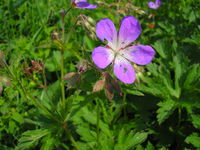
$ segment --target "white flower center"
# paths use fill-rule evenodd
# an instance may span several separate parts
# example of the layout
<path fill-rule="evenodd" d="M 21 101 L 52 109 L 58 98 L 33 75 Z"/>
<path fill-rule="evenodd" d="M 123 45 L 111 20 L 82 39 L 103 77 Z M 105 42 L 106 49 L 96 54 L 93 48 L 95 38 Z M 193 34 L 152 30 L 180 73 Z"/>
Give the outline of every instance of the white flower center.
<path fill-rule="evenodd" d="M 124 41 L 121 39 L 120 39 L 116 36 L 115 36 L 112 41 L 113 42 L 108 42 L 108 45 L 113 52 L 115 56 L 116 58 L 116 56 L 120 56 L 124 58 L 126 58 L 124 55 L 124 51 L 128 50 L 129 48 L 129 44 L 128 46 L 129 42 L 130 41 Z"/>

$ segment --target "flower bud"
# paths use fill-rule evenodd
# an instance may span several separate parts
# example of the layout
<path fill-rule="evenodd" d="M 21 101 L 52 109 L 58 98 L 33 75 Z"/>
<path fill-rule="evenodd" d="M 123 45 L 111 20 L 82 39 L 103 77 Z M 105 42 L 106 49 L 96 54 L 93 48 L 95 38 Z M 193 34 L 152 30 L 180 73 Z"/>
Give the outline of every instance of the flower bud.
<path fill-rule="evenodd" d="M 11 86 L 11 82 L 10 82 L 9 78 L 1 76 L 0 77 L 0 83 L 5 86 L 10 87 Z"/>
<path fill-rule="evenodd" d="M 55 40 L 60 41 L 59 33 L 55 30 L 51 32 L 51 36 L 52 40 Z"/>
<path fill-rule="evenodd" d="M 122 93 L 121 88 L 117 80 L 112 78 L 112 76 L 107 72 L 103 72 L 102 75 L 103 79 L 105 83 L 105 93 L 106 97 L 110 100 L 112 100 L 112 99 L 114 96 L 114 91 L 117 91 L 117 94 L 118 92 L 121 97 L 122 95 Z"/>
<path fill-rule="evenodd" d="M 114 95 L 114 90 L 112 86 L 113 85 L 107 82 L 105 84 L 105 90 L 104 91 L 107 98 L 111 101 L 113 99 Z"/>
<path fill-rule="evenodd" d="M 70 73 L 69 73 L 64 76 L 64 80 L 68 80 L 67 88 L 70 89 L 68 88 L 72 88 L 72 87 L 80 84 L 81 78 L 80 73 L 72 72 Z"/>
<path fill-rule="evenodd" d="M 64 80 L 69 80 L 74 76 L 79 73 L 74 72 L 70 72 L 72 73 L 69 73 L 64 76 Z"/>
<path fill-rule="evenodd" d="M 94 94 L 96 92 L 97 92 L 101 91 L 104 87 L 104 81 L 103 80 L 99 80 L 94 84 L 93 89 Z"/>
<path fill-rule="evenodd" d="M 79 72 L 83 72 L 87 70 L 88 66 L 88 64 L 86 60 L 82 60 L 75 66 L 77 67 Z"/>

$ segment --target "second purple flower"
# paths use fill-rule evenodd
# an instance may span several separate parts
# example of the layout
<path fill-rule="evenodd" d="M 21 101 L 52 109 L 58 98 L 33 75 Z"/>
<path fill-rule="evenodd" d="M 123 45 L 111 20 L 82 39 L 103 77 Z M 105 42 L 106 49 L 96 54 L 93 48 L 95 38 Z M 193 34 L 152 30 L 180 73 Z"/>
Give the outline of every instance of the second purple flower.
<path fill-rule="evenodd" d="M 101 41 L 107 40 L 108 44 L 104 47 L 100 46 L 94 49 L 92 53 L 92 58 L 94 62 L 98 67 L 103 69 L 107 67 L 109 64 L 113 63 L 114 65 L 114 73 L 118 79 L 125 83 L 130 84 L 134 82 L 136 77 L 135 71 L 130 62 L 133 62 L 139 65 L 145 65 L 151 62 L 154 56 L 154 49 L 150 46 L 141 45 L 133 46 L 131 43 L 137 39 L 141 32 L 141 26 L 139 22 L 135 17 L 131 16 L 127 16 L 122 19 L 120 27 L 119 32 L 117 32 L 115 26 L 111 20 L 107 18 L 101 20 L 97 23 L 96 28 L 96 33 L 99 39 L 103 40 Z"/>
<path fill-rule="evenodd" d="M 97 8 L 97 5 L 94 5 L 87 2 L 87 0 L 71 0 L 74 6 L 74 7 L 84 9 L 82 8 L 89 9 L 93 9 Z"/>
<path fill-rule="evenodd" d="M 154 9 L 158 9 L 162 4 L 161 0 L 157 0 L 154 2 L 150 1 L 149 3 L 148 1 L 149 8 Z"/>

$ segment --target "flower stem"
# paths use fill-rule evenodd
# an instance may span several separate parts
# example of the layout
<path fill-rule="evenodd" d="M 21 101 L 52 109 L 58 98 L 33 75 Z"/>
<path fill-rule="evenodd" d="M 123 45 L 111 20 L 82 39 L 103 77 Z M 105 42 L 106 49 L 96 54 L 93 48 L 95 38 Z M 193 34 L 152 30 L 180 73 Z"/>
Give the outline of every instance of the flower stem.
<path fill-rule="evenodd" d="M 61 71 L 61 76 L 60 74 L 61 78 L 60 80 L 61 82 L 61 94 L 62 96 L 61 98 L 63 105 L 65 111 L 65 102 L 64 104 L 65 98 L 65 94 L 64 79 L 64 67 L 65 69 L 64 64 L 64 53 L 65 49 L 64 48 L 65 46 L 63 45 L 63 47 L 61 51 L 60 67 Z M 61 12 L 62 20 L 62 36 L 63 44 L 64 44 L 67 43 L 68 41 L 69 38 L 66 40 L 67 42 L 66 43 L 65 41 L 65 17 L 70 11 L 73 7 L 71 5 L 71 7 L 66 10 L 67 11 Z"/>
<path fill-rule="evenodd" d="M 125 120 L 127 116 L 126 109 L 126 93 L 124 93 L 123 100 L 123 110 L 124 114 L 124 118 Z"/>
<path fill-rule="evenodd" d="M 73 7 L 71 5 L 71 7 L 67 9 L 64 13 L 65 17 Z"/>
<path fill-rule="evenodd" d="M 64 127 L 65 132 L 66 132 L 69 139 L 73 145 L 76 150 L 80 150 L 79 146 L 78 145 L 75 140 L 71 134 L 66 127 L 65 129 Z"/>
<path fill-rule="evenodd" d="M 100 132 L 99 128 L 100 114 L 100 105 L 98 99 L 96 99 L 97 107 L 97 126 L 96 131 L 97 137 L 96 141 L 97 139 L 97 148 L 99 145 L 99 132 Z"/>
<path fill-rule="evenodd" d="M 61 71 L 61 80 L 60 78 L 61 82 L 61 95 L 62 95 L 61 99 L 63 103 L 63 107 L 65 107 L 64 100 L 65 102 L 65 94 L 64 79 L 64 45 L 63 48 L 61 51 L 60 67 Z M 72 8 L 71 6 L 66 12 L 65 10 L 62 14 L 61 12 L 62 20 L 62 38 L 64 44 L 65 38 L 65 17 L 69 12 Z"/>
<path fill-rule="evenodd" d="M 19 84 L 20 88 L 18 88 L 18 89 L 21 94 L 22 95 L 28 100 L 32 100 L 34 103 L 36 107 L 40 108 L 55 120 L 58 121 L 56 117 L 54 117 L 50 111 L 49 113 L 49 110 L 38 101 L 40 100 L 38 100 L 31 95 L 26 89 L 23 85 L 21 81 L 20 82 L 20 78 L 19 80 L 15 75 L 10 69 L 6 62 L 4 60 L 3 63 L 7 71 L 14 80 Z M 23 92 L 22 93 L 20 92 L 21 90 L 19 89 L 22 89 Z"/>
<path fill-rule="evenodd" d="M 178 111 L 178 122 L 177 127 L 180 127 L 181 119 L 181 108 L 179 106 Z"/>
<path fill-rule="evenodd" d="M 60 59 L 61 63 L 60 61 L 61 67 L 61 80 L 60 78 L 61 82 L 61 87 L 62 99 L 61 97 L 63 104 L 64 107 L 66 105 L 64 104 L 65 98 L 65 93 L 64 80 L 64 50 L 62 50 L 61 53 L 61 61 Z"/>

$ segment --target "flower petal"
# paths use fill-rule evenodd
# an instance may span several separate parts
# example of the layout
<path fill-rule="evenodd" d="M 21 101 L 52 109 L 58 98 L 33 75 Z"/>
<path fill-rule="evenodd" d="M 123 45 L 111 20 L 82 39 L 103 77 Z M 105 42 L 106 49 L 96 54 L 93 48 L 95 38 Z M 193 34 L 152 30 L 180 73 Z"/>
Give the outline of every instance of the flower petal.
<path fill-rule="evenodd" d="M 87 0 L 76 0 L 76 2 L 87 2 Z"/>
<path fill-rule="evenodd" d="M 120 56 L 117 56 L 115 60 L 114 67 L 114 73 L 118 79 L 122 81 L 124 83 L 130 84 L 134 82 L 136 77 L 135 72 L 132 66 L 129 61 L 124 58 Z"/>
<path fill-rule="evenodd" d="M 137 39 L 141 32 L 141 26 L 139 22 L 135 17 L 131 16 L 126 16 L 126 18 L 125 16 L 121 22 L 119 33 L 119 42 L 121 46 L 120 46 L 121 48 L 125 47 L 131 43 L 135 40 Z"/>
<path fill-rule="evenodd" d="M 76 8 L 82 8 L 89 9 L 93 9 L 97 8 L 97 5 L 95 5 L 82 1 L 77 3 L 76 4 Z"/>
<path fill-rule="evenodd" d="M 139 45 L 137 46 L 133 46 L 126 49 L 120 52 L 120 54 L 129 60 L 137 64 L 141 65 L 145 65 L 151 62 L 154 57 L 155 52 L 154 49 L 150 46 Z"/>
<path fill-rule="evenodd" d="M 154 7 L 156 6 L 154 2 L 151 1 L 149 2 L 148 3 L 149 8 L 153 9 L 157 9 Z"/>
<path fill-rule="evenodd" d="M 98 47 L 94 49 L 92 53 L 92 59 L 96 65 L 100 68 L 102 68 L 102 69 L 107 67 L 113 60 L 114 59 L 114 55 L 113 51 L 107 48 L 103 47 Z"/>
<path fill-rule="evenodd" d="M 156 0 L 156 2 L 155 2 L 158 6 L 159 8 L 162 4 L 161 0 Z"/>
<path fill-rule="evenodd" d="M 70 0 L 75 3 L 82 2 L 87 2 L 87 0 Z"/>
<path fill-rule="evenodd" d="M 111 20 L 107 18 L 105 18 L 101 20 L 97 23 L 96 28 L 96 33 L 99 39 L 103 41 L 106 39 L 108 42 L 113 43 L 113 41 L 117 36 L 117 34 L 115 26 Z"/>
<path fill-rule="evenodd" d="M 162 4 L 163 3 L 159 0 L 155 0 L 157 1 L 155 3 L 150 1 L 149 3 L 148 1 L 149 8 L 154 9 L 158 9 Z"/>

